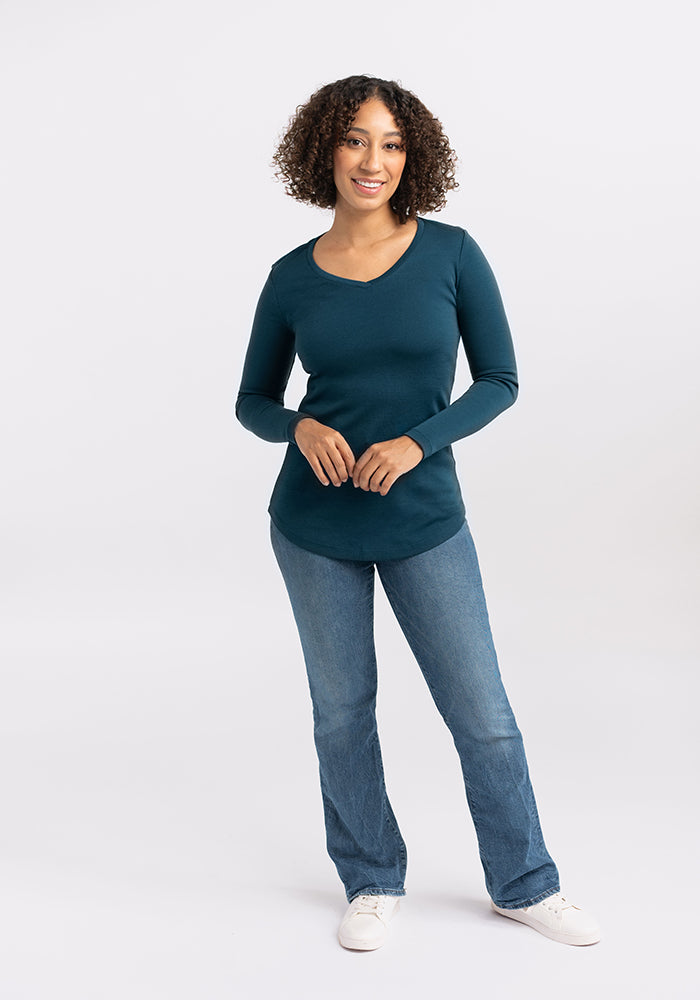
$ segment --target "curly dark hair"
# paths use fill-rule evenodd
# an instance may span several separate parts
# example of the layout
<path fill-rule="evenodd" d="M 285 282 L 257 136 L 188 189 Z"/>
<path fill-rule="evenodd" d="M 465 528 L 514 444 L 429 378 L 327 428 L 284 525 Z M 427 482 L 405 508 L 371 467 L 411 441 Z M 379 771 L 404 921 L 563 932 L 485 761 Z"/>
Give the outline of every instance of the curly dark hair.
<path fill-rule="evenodd" d="M 344 142 L 351 124 L 361 104 L 371 98 L 379 98 L 391 114 L 401 132 L 406 159 L 399 185 L 391 201 L 391 206 L 402 224 L 420 214 L 439 211 L 446 204 L 446 193 L 458 187 L 454 174 L 457 158 L 439 122 L 415 95 L 395 82 L 363 75 L 354 75 L 323 86 L 312 95 L 307 102 L 297 108 L 277 146 L 272 162 L 276 167 L 275 176 L 285 182 L 285 191 L 297 200 L 323 208 L 332 208 L 337 200 L 333 175 L 333 149 Z"/>

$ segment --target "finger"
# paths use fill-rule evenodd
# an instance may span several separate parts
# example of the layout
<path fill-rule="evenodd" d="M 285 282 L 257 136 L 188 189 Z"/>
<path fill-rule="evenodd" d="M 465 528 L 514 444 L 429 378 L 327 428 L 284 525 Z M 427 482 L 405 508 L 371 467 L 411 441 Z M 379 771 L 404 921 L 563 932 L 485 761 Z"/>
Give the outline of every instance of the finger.
<path fill-rule="evenodd" d="M 335 471 L 341 482 L 345 482 L 347 479 L 349 474 L 346 466 L 345 459 L 337 446 L 333 449 L 329 449 L 328 455 L 334 466 Z"/>
<path fill-rule="evenodd" d="M 323 485 L 326 486 L 330 484 L 319 461 L 313 454 L 308 457 L 308 461 L 312 468 L 316 476 Z"/>
<path fill-rule="evenodd" d="M 376 459 L 370 459 L 362 471 L 359 482 L 360 487 L 367 491 L 377 488 L 382 477 L 381 474 L 373 487 L 372 483 L 373 478 L 381 468 L 381 463 Z"/>
<path fill-rule="evenodd" d="M 343 437 L 337 444 L 338 449 L 343 459 L 348 476 L 353 476 L 355 461 L 354 455 L 350 447 Z"/>
<path fill-rule="evenodd" d="M 394 483 L 399 477 L 397 474 L 388 474 L 383 480 L 379 491 L 382 496 L 385 496 L 393 485 Z"/>
<path fill-rule="evenodd" d="M 319 459 L 324 470 L 327 476 L 334 486 L 340 486 L 341 480 L 331 455 L 327 452 L 320 454 Z"/>
<path fill-rule="evenodd" d="M 381 491 L 382 484 L 388 473 L 384 465 L 380 463 L 373 473 L 371 475 L 369 479 L 369 489 L 373 492 L 377 493 Z"/>
<path fill-rule="evenodd" d="M 363 470 L 370 459 L 370 455 L 368 452 L 364 452 L 360 457 L 360 458 L 355 461 L 352 474 L 354 487 L 359 487 L 360 483 L 360 479 Z"/>

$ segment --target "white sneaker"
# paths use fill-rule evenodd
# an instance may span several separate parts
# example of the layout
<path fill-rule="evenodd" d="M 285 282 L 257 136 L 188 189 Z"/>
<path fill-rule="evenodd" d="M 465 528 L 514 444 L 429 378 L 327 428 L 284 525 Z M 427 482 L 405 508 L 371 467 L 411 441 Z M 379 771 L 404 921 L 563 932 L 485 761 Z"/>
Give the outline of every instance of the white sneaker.
<path fill-rule="evenodd" d="M 341 945 L 345 948 L 355 950 L 373 950 L 382 946 L 387 938 L 389 921 L 399 907 L 399 897 L 380 895 L 359 895 L 352 900 L 340 924 L 338 938 Z"/>
<path fill-rule="evenodd" d="M 571 903 L 562 894 L 558 893 L 547 897 L 534 905 L 513 909 L 505 909 L 497 906 L 491 901 L 491 907 L 495 912 L 526 924 L 532 927 L 544 935 L 558 942 L 573 945 L 588 945 L 596 943 L 600 940 L 600 929 L 595 919 L 579 907 Z"/>

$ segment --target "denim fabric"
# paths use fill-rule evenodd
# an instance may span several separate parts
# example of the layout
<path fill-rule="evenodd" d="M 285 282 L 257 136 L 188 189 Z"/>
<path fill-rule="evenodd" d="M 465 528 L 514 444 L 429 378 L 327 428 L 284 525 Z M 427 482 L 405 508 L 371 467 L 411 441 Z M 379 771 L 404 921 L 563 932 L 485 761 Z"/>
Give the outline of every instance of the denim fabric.
<path fill-rule="evenodd" d="M 446 542 L 410 558 L 375 562 L 333 559 L 304 549 L 287 539 L 271 520 L 271 541 L 290 599 L 303 650 L 313 707 L 314 735 L 319 764 L 328 849 L 350 901 L 359 894 L 405 895 L 406 847 L 387 796 L 375 715 L 377 676 L 373 623 L 375 567 L 393 610 L 425 678 L 436 705 L 451 732 L 460 759 L 469 808 L 475 826 L 487 891 L 497 905 L 509 909 L 529 905 L 559 891 L 558 871 L 544 843 L 521 735 L 503 686 L 493 644 L 476 552 L 467 523 Z"/>

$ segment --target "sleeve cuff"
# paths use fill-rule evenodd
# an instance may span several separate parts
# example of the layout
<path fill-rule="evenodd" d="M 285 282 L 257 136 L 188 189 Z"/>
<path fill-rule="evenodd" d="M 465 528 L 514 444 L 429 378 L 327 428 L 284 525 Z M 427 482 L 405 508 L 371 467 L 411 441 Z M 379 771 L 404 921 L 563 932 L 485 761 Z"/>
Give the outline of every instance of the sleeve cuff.
<path fill-rule="evenodd" d="M 433 454 L 433 450 L 429 441 L 419 430 L 411 430 L 405 432 L 405 435 L 409 437 L 417 443 L 421 448 L 423 452 L 423 460 Z"/>

